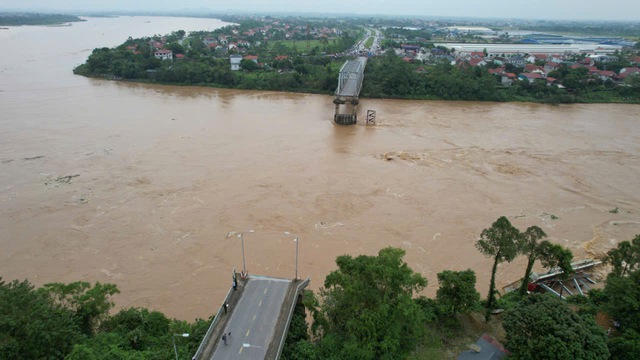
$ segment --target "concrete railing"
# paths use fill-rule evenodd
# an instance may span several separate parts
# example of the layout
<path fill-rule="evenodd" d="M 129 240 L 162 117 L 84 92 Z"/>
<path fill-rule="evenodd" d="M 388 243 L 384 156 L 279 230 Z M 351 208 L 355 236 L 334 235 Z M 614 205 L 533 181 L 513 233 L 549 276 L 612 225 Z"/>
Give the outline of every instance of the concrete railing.
<path fill-rule="evenodd" d="M 287 318 L 286 325 L 285 329 L 288 329 L 292 318 L 293 313 L 295 309 L 299 292 L 303 289 L 310 283 L 310 276 L 307 279 L 299 284 L 296 289 L 296 296 L 295 296 Z M 283 350 L 285 339 L 288 333 L 288 330 L 284 331 L 280 341 L 280 343 L 276 357 L 276 359 L 279 359 Z"/>
<path fill-rule="evenodd" d="M 222 304 L 211 323 L 210 327 L 208 329 L 196 353 L 192 358 L 192 360 L 199 360 L 204 348 L 210 337 L 216 324 L 218 323 L 221 313 L 223 310 L 224 304 L 228 303 L 232 293 L 233 293 L 233 287 L 230 288 Z"/>

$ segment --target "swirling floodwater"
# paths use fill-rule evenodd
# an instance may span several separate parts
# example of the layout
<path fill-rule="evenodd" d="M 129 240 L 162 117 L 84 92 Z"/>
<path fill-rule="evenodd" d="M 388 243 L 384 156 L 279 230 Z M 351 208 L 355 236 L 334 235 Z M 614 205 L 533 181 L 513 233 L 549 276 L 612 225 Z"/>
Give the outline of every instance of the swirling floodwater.
<path fill-rule="evenodd" d="M 127 39 L 174 31 L 214 29 L 225 24 L 217 20 L 155 17 L 95 18 L 61 27 L 14 27 L 0 31 L 3 59 L 0 65 L 0 275 L 6 280 L 27 278 L 37 286 L 48 282 L 95 281 L 116 283 L 122 292 L 114 298 L 118 307 L 145 306 L 182 319 L 205 318 L 216 312 L 231 284 L 231 271 L 243 269 L 240 238 L 224 236 L 230 231 L 255 230 L 244 235 L 246 266 L 249 273 L 294 278 L 296 237 L 300 238 L 298 276 L 312 278 L 312 289 L 320 288 L 339 255 L 373 255 L 388 245 L 405 249 L 407 264 L 430 280 L 424 295 L 433 296 L 438 287 L 436 274 L 443 270 L 474 269 L 478 278 L 477 290 L 486 295 L 492 262 L 473 247 L 482 230 L 503 214 L 522 230 L 531 225 L 540 225 L 552 241 L 572 249 L 577 259 L 600 256 L 619 242 L 640 233 L 640 105 L 601 104 L 552 106 L 539 104 L 385 100 L 361 99 L 360 118 L 370 109 L 378 112 L 376 125 L 337 126 L 332 123 L 333 107 L 331 96 L 140 84 L 90 79 L 73 75 L 72 68 L 85 61 L 93 48 L 115 46 Z M 498 285 L 511 283 L 523 275 L 526 263 L 522 258 L 498 268 Z"/>

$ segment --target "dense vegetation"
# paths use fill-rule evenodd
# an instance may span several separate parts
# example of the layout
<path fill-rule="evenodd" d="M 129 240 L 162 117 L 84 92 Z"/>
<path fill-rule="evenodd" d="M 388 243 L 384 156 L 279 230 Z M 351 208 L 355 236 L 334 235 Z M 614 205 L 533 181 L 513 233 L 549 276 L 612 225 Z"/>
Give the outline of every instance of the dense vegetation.
<path fill-rule="evenodd" d="M 180 337 L 178 351 L 182 358 L 187 358 L 194 354 L 208 326 L 208 322 L 200 319 L 190 323 L 168 318 L 160 312 L 137 308 L 124 309 L 113 315 L 108 314 L 114 305 L 110 297 L 119 292 L 115 285 L 97 283 L 93 286 L 85 282 L 76 282 L 69 284 L 53 283 L 37 289 L 27 281 L 13 281 L 6 284 L 0 277 L 0 359 L 57 359 L 80 360 L 143 359 L 168 359 L 173 357 L 172 334 L 179 333 L 189 333 L 190 337 L 186 338 Z"/>
<path fill-rule="evenodd" d="M 185 85 L 198 85 L 247 89 L 307 92 L 331 94 L 336 88 L 339 69 L 345 59 L 333 59 L 319 54 L 318 49 L 305 56 L 296 55 L 296 50 L 283 45 L 271 45 L 271 52 L 275 54 L 290 54 L 266 58 L 262 68 L 250 60 L 243 60 L 241 64 L 242 71 L 231 71 L 228 57 L 202 56 L 201 52 L 189 50 L 174 45 L 175 53 L 185 53 L 185 59 L 172 62 L 158 60 L 152 54 L 146 41 L 130 41 L 115 49 L 103 48 L 93 50 L 86 63 L 73 70 L 81 75 Z M 362 97 L 492 101 L 523 101 L 557 103 L 592 102 L 640 102 L 640 76 L 630 76 L 627 86 L 617 86 L 612 83 L 588 78 L 585 69 L 574 69 L 564 66 L 550 74 L 566 84 L 567 90 L 548 85 L 542 80 L 536 80 L 533 84 L 526 81 L 516 81 L 510 86 L 501 86 L 498 78 L 483 67 L 458 67 L 445 63 L 429 66 L 407 63 L 390 51 L 383 56 L 371 58 L 366 66 L 362 92 Z M 139 43 L 137 55 L 126 48 Z M 350 38 L 344 41 L 343 47 L 354 40 Z"/>
<path fill-rule="evenodd" d="M 289 360 L 349 359 L 430 359 L 453 358 L 483 332 L 465 333 L 484 308 L 506 308 L 505 313 L 486 323 L 496 326 L 485 328 L 502 340 L 514 359 L 640 359 L 640 234 L 631 241 L 622 242 L 608 253 L 604 260 L 613 267 L 603 290 L 593 290 L 586 296 L 570 296 L 566 302 L 550 294 L 512 292 L 501 298 L 482 303 L 475 288 L 476 278 L 472 270 L 439 272 L 437 276 L 440 285 L 435 300 L 415 295 L 427 285 L 427 279 L 412 270 L 404 261 L 404 249 L 383 248 L 376 256 L 339 256 L 336 261 L 338 267 L 326 277 L 323 288 L 316 293 L 305 291 L 303 302 L 296 307 L 282 357 Z M 194 354 L 208 326 L 208 321 L 198 320 L 192 324 L 168 318 L 161 313 L 139 308 L 126 308 L 114 314 L 108 312 L 114 307 L 110 297 L 119 292 L 115 285 L 95 283 L 48 284 L 37 289 L 27 281 L 6 283 L 0 279 L 0 359 L 168 359 L 173 357 L 172 334 L 190 333 L 190 337 L 176 339 L 180 359 Z M 541 241 L 546 235 L 534 226 L 521 233 L 502 216 L 482 233 L 477 246 L 484 254 L 499 259 L 498 252 L 507 251 L 510 255 L 505 260 L 519 255 L 542 260 L 562 265 L 569 258 L 568 250 L 544 252 L 536 250 L 553 248 Z M 312 317 L 311 332 L 306 322 L 307 311 Z"/>
<path fill-rule="evenodd" d="M 590 79 L 587 75 L 586 69 L 572 69 L 565 66 L 550 74 L 565 83 L 567 90 L 548 85 L 542 80 L 536 80 L 533 84 L 526 81 L 517 81 L 509 86 L 501 86 L 496 76 L 490 74 L 486 68 L 464 66 L 458 67 L 445 63 L 427 66 L 405 62 L 389 50 L 384 56 L 371 58 L 365 70 L 365 79 L 363 83 L 362 96 L 366 97 L 383 98 L 435 99 L 452 100 L 503 101 L 522 101 L 556 103 L 593 102 L 640 102 L 640 77 L 635 76 L 629 77 L 627 86 L 617 86 L 610 82 Z"/>
<path fill-rule="evenodd" d="M 273 18 L 269 16 L 262 18 L 225 17 L 236 24 L 209 31 L 198 31 L 187 34 L 181 30 L 165 36 L 157 36 L 135 39 L 131 38 L 116 48 L 99 48 L 94 50 L 85 63 L 74 69 L 75 74 L 105 78 L 184 85 L 192 85 L 247 89 L 304 92 L 330 94 L 336 89 L 339 70 L 356 43 L 365 33 L 361 24 L 328 19 Z M 400 47 L 400 41 L 420 45 L 427 49 L 434 48 L 429 36 L 436 30 L 416 30 L 395 27 L 385 30 L 387 36 L 381 46 L 388 49 L 386 53 L 370 58 L 366 67 L 361 97 L 384 98 L 495 101 L 522 101 L 556 103 L 593 102 L 617 102 L 640 103 L 640 76 L 629 76 L 620 84 L 591 75 L 586 68 L 571 68 L 571 62 L 585 59 L 583 53 L 547 75 L 565 87 L 550 86 L 544 78 L 532 82 L 515 80 L 512 85 L 503 85 L 501 77 L 490 73 L 489 69 L 499 66 L 491 61 L 485 66 L 471 66 L 463 61 L 454 66 L 437 55 L 424 61 L 397 56 L 393 48 Z M 598 70 L 618 72 L 623 68 L 633 66 L 629 59 L 635 54 L 630 50 L 626 51 L 617 63 L 597 63 Z M 231 71 L 230 55 L 243 55 L 239 71 Z M 170 50 L 173 58 L 162 61 L 153 55 L 157 49 Z M 506 64 L 505 71 L 517 75 L 525 69 Z M 368 37 L 365 44 L 370 46 L 375 38 Z M 451 50 L 441 46 L 441 50 L 447 55 Z"/>
<path fill-rule="evenodd" d="M 71 15 L 57 14 L 26 13 L 25 13 L 0 13 L 0 26 L 10 26 L 33 25 L 54 25 L 75 22 L 85 21 L 76 16 Z"/>

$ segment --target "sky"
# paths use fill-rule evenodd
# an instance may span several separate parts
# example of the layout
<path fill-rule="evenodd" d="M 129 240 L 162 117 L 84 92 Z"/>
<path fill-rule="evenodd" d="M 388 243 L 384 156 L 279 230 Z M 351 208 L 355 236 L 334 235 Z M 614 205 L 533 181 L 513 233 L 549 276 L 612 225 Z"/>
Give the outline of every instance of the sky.
<path fill-rule="evenodd" d="M 308 13 L 337 13 L 427 16 L 532 19 L 555 20 L 559 19 L 574 20 L 627 20 L 640 21 L 640 0 L 610 0 L 606 1 L 588 0 L 538 0 L 534 1 L 512 0 L 344 0 L 270 0 L 108 0 L 0 0 L 0 11 L 57 11 L 62 12 L 85 11 L 181 11 L 187 9 L 206 9 L 215 12 L 285 12 Z"/>

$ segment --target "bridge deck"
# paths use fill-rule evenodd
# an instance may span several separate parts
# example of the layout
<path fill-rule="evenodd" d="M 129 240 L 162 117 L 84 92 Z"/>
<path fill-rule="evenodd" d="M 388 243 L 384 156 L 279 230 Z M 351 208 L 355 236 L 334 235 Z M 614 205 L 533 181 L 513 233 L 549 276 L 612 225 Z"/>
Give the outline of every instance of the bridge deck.
<path fill-rule="evenodd" d="M 364 75 L 364 68 L 367 61 L 367 57 L 361 57 L 357 59 L 346 61 L 340 71 L 341 76 L 349 76 L 346 80 L 336 91 L 336 96 L 341 97 L 356 97 L 359 95 L 360 89 Z"/>
<path fill-rule="evenodd" d="M 299 291 L 307 285 L 309 281 L 297 282 L 288 279 L 254 276 L 250 276 L 237 291 L 239 298 L 231 302 L 228 315 L 221 315 L 223 319 L 214 326 L 214 330 L 203 339 L 203 352 L 193 357 L 197 359 L 218 360 L 237 359 L 275 359 L 284 340 L 288 327 L 288 319 L 295 303 Z M 227 338 L 227 346 L 222 339 L 222 335 L 230 332 L 232 336 Z"/>
<path fill-rule="evenodd" d="M 340 92 L 336 94 L 337 96 L 344 97 L 354 97 L 358 95 L 358 79 L 348 79 L 344 84 L 340 90 Z"/>

